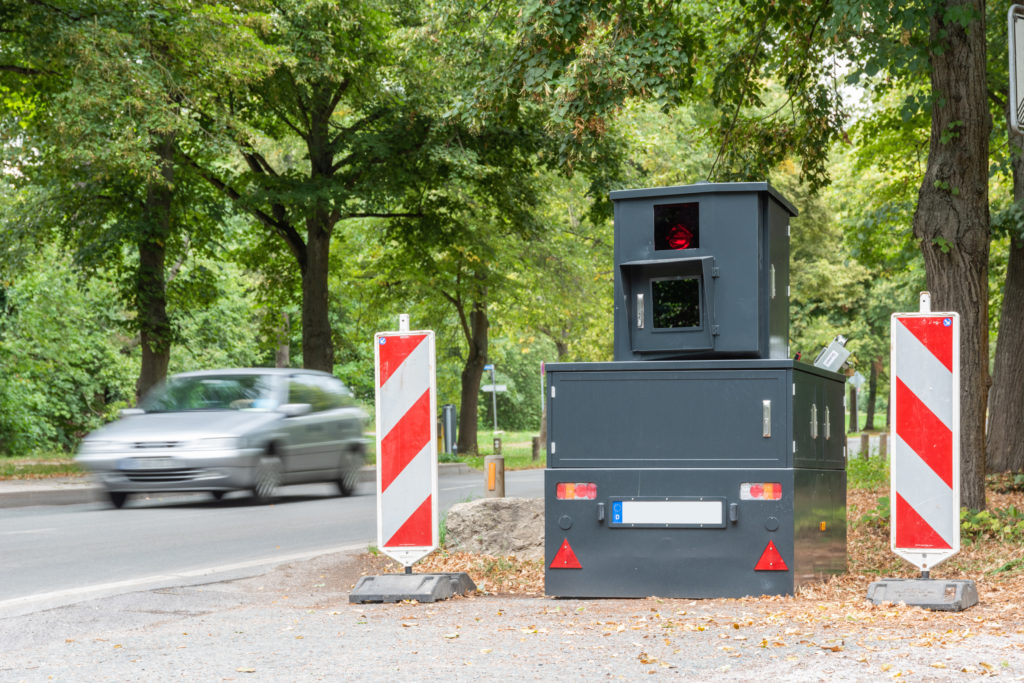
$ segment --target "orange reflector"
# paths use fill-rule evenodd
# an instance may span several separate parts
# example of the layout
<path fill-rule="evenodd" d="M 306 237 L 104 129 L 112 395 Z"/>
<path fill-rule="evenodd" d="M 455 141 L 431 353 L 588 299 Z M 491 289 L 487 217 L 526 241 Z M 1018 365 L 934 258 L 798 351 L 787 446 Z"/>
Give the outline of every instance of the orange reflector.
<path fill-rule="evenodd" d="M 566 538 L 549 566 L 553 569 L 582 569 L 581 565 Z"/>
<path fill-rule="evenodd" d="M 756 571 L 786 571 L 788 568 L 773 542 L 770 540 L 754 568 Z"/>
<path fill-rule="evenodd" d="M 821 532 L 825 532 L 827 529 L 827 524 L 825 521 L 821 521 L 819 527 L 819 528 Z"/>
<path fill-rule="evenodd" d="M 497 463 L 493 462 L 488 463 L 487 486 L 488 491 L 495 491 L 496 465 Z"/>

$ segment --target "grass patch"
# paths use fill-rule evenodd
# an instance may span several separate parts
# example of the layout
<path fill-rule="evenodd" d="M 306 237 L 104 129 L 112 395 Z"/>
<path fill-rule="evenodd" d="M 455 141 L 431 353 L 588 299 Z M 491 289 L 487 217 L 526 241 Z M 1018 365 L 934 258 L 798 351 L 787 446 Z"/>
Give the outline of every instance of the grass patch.
<path fill-rule="evenodd" d="M 6 457 L 0 458 L 0 480 L 42 479 L 47 478 L 77 476 L 84 476 L 87 472 L 73 460 L 71 455 L 51 454 L 20 457 Z"/>
<path fill-rule="evenodd" d="M 546 467 L 546 455 L 545 444 L 542 444 L 538 459 L 533 461 L 532 454 L 532 437 L 537 436 L 537 432 L 526 431 L 520 432 L 499 432 L 495 435 L 494 431 L 481 429 L 478 433 L 479 454 L 475 456 L 453 456 L 448 462 L 463 462 L 475 469 L 484 470 L 484 456 L 494 455 L 493 440 L 496 435 L 502 442 L 502 455 L 504 459 L 505 471 L 542 468 Z"/>
<path fill-rule="evenodd" d="M 872 489 L 887 486 L 890 480 L 889 461 L 875 456 L 864 460 L 858 454 L 850 457 L 847 463 L 847 485 L 849 489 Z"/>

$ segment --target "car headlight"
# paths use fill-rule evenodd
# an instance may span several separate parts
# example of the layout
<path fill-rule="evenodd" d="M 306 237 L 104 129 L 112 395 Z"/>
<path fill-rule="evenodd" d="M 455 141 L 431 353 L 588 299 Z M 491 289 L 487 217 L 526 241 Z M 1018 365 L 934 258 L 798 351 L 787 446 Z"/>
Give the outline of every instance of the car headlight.
<path fill-rule="evenodd" d="M 125 446 L 121 442 L 115 441 L 95 439 L 87 439 L 82 441 L 79 450 L 79 454 L 94 454 L 115 452 L 124 449 Z"/>
<path fill-rule="evenodd" d="M 216 438 L 209 438 L 197 439 L 186 443 L 185 447 L 191 450 L 207 451 L 208 450 L 228 450 L 237 448 L 241 440 L 236 437 L 218 437 Z"/>

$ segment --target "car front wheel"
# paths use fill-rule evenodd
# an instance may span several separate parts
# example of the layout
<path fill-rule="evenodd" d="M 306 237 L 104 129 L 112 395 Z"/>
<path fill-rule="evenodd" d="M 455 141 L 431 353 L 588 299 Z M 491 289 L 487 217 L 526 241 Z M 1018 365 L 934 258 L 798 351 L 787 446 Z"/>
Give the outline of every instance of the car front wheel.
<path fill-rule="evenodd" d="M 275 498 L 280 482 L 281 460 L 274 456 L 263 456 L 258 464 L 253 493 L 258 502 L 265 503 L 270 502 Z"/>
<path fill-rule="evenodd" d="M 342 473 L 336 482 L 340 495 L 344 497 L 350 496 L 354 491 L 358 482 L 359 470 L 351 470 Z"/>

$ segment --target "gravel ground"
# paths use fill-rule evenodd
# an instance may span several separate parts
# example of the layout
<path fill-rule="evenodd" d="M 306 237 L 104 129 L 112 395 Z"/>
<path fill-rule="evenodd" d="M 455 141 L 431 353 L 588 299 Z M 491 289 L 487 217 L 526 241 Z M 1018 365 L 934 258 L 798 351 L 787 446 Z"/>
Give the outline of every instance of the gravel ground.
<path fill-rule="evenodd" d="M 961 614 L 929 613 L 913 608 L 854 604 L 839 618 L 831 605 L 827 617 L 819 616 L 813 598 L 770 598 L 735 600 L 570 600 L 486 595 L 460 598 L 433 604 L 349 604 L 347 593 L 367 567 L 363 558 L 349 555 L 332 555 L 280 567 L 262 576 L 242 580 L 128 594 L 0 620 L 0 681 L 218 681 L 465 680 L 636 679 L 649 676 L 726 680 L 970 680 L 997 675 L 1001 680 L 1024 680 L 1024 632 L 1019 605 L 982 604 Z"/>

